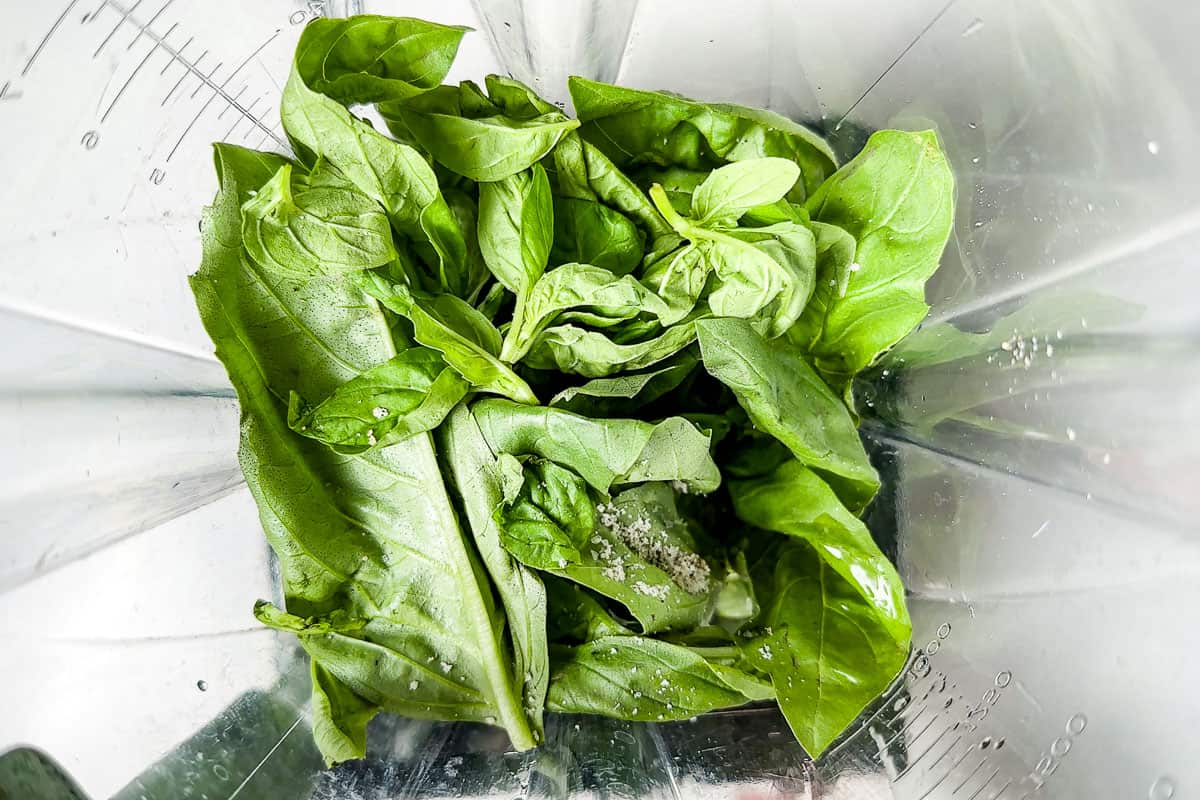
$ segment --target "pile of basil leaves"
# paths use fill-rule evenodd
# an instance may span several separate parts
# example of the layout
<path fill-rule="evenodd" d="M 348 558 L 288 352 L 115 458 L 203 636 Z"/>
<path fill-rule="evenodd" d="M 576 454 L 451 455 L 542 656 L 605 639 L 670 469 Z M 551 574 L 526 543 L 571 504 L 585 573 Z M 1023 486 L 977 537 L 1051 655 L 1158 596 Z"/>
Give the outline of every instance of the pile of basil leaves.
<path fill-rule="evenodd" d="M 546 710 L 650 721 L 687 719 L 714 709 L 775 700 L 806 751 L 818 756 L 897 675 L 909 653 L 910 625 L 900 580 L 859 517 L 880 485 L 861 443 L 849 399 L 849 380 L 924 319 L 923 285 L 937 265 L 951 227 L 954 181 L 932 132 L 880 131 L 840 169 L 826 142 L 809 130 L 771 112 L 571 79 L 576 120 L 509 77 L 441 86 L 466 29 L 401 18 L 316 19 L 303 32 L 281 103 L 295 158 L 216 144 L 219 193 L 203 219 L 203 262 L 192 283 L 203 321 L 238 393 L 242 412 L 240 461 L 281 569 L 285 608 L 261 601 L 254 612 L 265 625 L 294 633 L 311 657 L 314 735 L 329 763 L 364 757 L 366 724 L 377 712 L 501 725 L 519 750 L 539 744 Z M 347 110 L 374 104 L 389 134 Z"/>

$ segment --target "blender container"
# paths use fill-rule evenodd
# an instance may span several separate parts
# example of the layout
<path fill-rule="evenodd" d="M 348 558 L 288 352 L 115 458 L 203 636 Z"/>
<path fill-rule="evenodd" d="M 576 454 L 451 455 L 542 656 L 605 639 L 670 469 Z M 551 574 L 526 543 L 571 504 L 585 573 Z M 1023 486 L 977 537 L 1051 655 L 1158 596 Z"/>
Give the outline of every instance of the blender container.
<path fill-rule="evenodd" d="M 1200 797 L 1200 527 L 1200 259 L 1200 87 L 1200 5 L 1166 0 L 931 0 L 883 1 L 487 0 L 308 0 L 0 0 L 0 542 L 0 798 L 243 799 L 258 798 L 898 798 L 902 800 L 1163 799 Z M 208 143 L 220 139 L 273 150 L 286 147 L 276 105 L 297 35 L 310 18 L 365 11 L 472 25 L 450 80 L 505 71 L 562 101 L 568 74 L 771 108 L 821 129 L 845 158 L 877 127 L 936 128 L 958 176 L 956 231 L 927 294 L 933 310 L 920 332 L 858 382 L 866 435 L 886 485 L 869 518 L 910 589 L 915 655 L 899 681 L 820 762 L 807 759 L 776 710 L 752 708 L 659 725 L 551 715 L 544 748 L 514 754 L 496 729 L 382 718 L 370 729 L 369 759 L 325 772 L 310 740 L 306 665 L 290 638 L 259 627 L 250 613 L 255 598 L 278 598 L 273 563 L 236 461 L 237 403 L 201 326 L 185 278 L 199 263 L 198 213 L 216 189 Z"/>

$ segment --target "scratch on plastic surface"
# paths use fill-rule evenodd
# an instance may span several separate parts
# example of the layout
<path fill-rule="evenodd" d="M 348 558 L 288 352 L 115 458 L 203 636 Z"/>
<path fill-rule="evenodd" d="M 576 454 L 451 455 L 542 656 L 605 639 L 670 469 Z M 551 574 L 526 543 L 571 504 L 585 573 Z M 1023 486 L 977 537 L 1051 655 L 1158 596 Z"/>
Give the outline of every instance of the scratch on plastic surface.
<path fill-rule="evenodd" d="M 1048 527 L 1050 523 L 1050 520 L 1046 520 L 1041 523 L 1041 525 L 1032 533 L 1031 538 L 1035 539 L 1039 537 Z"/>

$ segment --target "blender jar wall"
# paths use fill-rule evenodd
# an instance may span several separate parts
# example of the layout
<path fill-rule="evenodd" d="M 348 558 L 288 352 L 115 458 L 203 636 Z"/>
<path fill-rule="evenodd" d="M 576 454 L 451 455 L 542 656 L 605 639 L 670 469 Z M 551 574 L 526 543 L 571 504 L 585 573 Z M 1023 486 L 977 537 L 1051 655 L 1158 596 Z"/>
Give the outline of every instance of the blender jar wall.
<path fill-rule="evenodd" d="M 233 459 L 237 413 L 181 281 L 198 263 L 195 215 L 213 191 L 206 145 L 233 124 L 195 73 L 178 100 L 161 104 L 166 53 L 151 53 L 146 29 L 181 48 L 191 35 L 214 51 L 206 65 L 246 61 L 261 85 L 283 77 L 296 26 L 323 5 L 279 1 L 250 7 L 221 1 L 166 11 L 107 3 L 69 8 L 54 37 L 40 44 L 62 9 L 11 9 L 19 39 L 0 63 L 0 142 L 9 183 L 0 193 L 2 325 L 14 354 L 0 371 L 5 433 L 0 619 L 20 658 L 5 664 L 0 750 L 25 742 L 50 752 L 93 796 L 164 797 L 220 791 L 267 797 L 288 775 L 319 797 L 497 793 L 555 797 L 601 785 L 611 796 L 724 796 L 749 787 L 767 796 L 1019 799 L 1039 789 L 1046 797 L 1183 797 L 1200 784 L 1193 751 L 1200 701 L 1189 677 L 1200 643 L 1194 619 L 1200 563 L 1195 516 L 1200 437 L 1189 413 L 1200 401 L 1197 167 L 1189 152 L 1200 126 L 1194 45 L 1200 9 L 1178 3 L 990 1 L 813 4 L 766 0 L 737 4 L 654 1 L 330 3 L 325 10 L 407 14 L 476 26 L 450 79 L 505 69 L 562 101 L 568 73 L 772 108 L 821 127 L 847 156 L 874 127 L 937 128 L 959 178 L 955 238 L 927 295 L 934 309 L 921 338 L 877 368 L 859 388 L 882 469 L 895 487 L 872 521 L 894 541 L 912 598 L 918 656 L 904 682 L 825 763 L 808 765 L 775 713 L 739 712 L 678 726 L 635 726 L 590 719 L 551 722 L 549 748 L 537 757 L 509 755 L 488 731 L 387 719 L 372 732 L 372 762 L 319 777 L 305 722 L 306 673 L 287 640 L 253 626 L 248 603 L 274 591 L 268 555 Z M 148 189 L 174 146 L 165 193 Z M 91 55 L 115 24 L 121 43 Z M 128 78 L 122 107 L 100 121 Z"/>

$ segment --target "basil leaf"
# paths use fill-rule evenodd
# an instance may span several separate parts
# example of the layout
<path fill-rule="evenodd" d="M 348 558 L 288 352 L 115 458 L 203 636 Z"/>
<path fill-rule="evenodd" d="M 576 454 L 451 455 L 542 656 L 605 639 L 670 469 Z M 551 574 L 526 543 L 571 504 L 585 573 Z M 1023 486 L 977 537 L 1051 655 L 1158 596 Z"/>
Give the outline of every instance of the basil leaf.
<path fill-rule="evenodd" d="M 452 295 L 417 296 L 402 285 L 392 284 L 378 274 L 365 273 L 359 281 L 360 288 L 390 310 L 408 319 L 412 324 L 414 338 L 420 343 L 441 353 L 446 362 L 477 390 L 501 395 L 523 403 L 537 404 L 537 398 L 528 385 L 497 357 L 501 344 L 499 333 L 487 318 L 467 303 Z"/>
<path fill-rule="evenodd" d="M 406 106 L 396 111 L 415 139 L 440 163 L 452 171 L 476 181 L 497 181 L 529 168 L 550 152 L 561 137 L 579 125 L 577 120 L 564 119 L 561 114 L 548 114 L 526 120 L 519 120 L 501 116 L 484 117 L 475 119 L 439 113 L 425 113 Z"/>
<path fill-rule="evenodd" d="M 654 290 L 667 304 L 668 312 L 661 320 L 664 326 L 672 326 L 692 314 L 709 285 L 709 280 L 713 270 L 713 263 L 705 249 L 694 244 L 689 244 L 671 252 L 647 266 L 642 278 L 643 283 Z"/>
<path fill-rule="evenodd" d="M 755 425 L 787 446 L 798 460 L 827 478 L 839 496 L 855 512 L 861 511 L 879 489 L 879 478 L 869 462 L 850 413 L 808 364 L 799 349 L 784 340 L 766 341 L 746 321 L 727 319 L 708 319 L 696 323 L 703 363 L 707 371 L 731 389 Z"/>
<path fill-rule="evenodd" d="M 517 119 L 530 119 L 541 116 L 558 114 L 565 117 L 560 109 L 542 98 L 525 84 L 510 77 L 490 74 L 485 77 L 485 83 L 490 100 L 497 106 L 502 114 Z"/>
<path fill-rule="evenodd" d="M 463 190 L 448 187 L 444 191 L 445 200 L 454 218 L 457 230 L 462 234 L 465 246 L 464 269 L 465 279 L 464 292 L 461 296 L 470 303 L 476 303 L 492 276 L 483 256 L 477 234 L 478 222 L 478 208 L 474 199 Z M 445 290 L 450 287 L 443 281 L 438 288 Z"/>
<path fill-rule="evenodd" d="M 669 313 L 666 304 L 631 276 L 618 277 L 607 270 L 587 264 L 571 264 L 559 266 L 543 275 L 524 295 L 518 297 L 518 311 L 505 339 L 500 358 L 511 363 L 520 360 L 534 344 L 535 340 L 562 312 L 575 308 L 595 309 L 597 316 L 620 319 L 631 319 L 641 313 L 648 313 L 660 318 Z"/>
<path fill-rule="evenodd" d="M 632 221 L 619 212 L 597 202 L 572 198 L 556 198 L 554 202 L 554 238 L 551 256 L 555 264 L 572 263 L 590 264 L 609 271 L 618 276 L 632 273 L 642 260 L 645 237 Z"/>
<path fill-rule="evenodd" d="M 775 203 L 783 198 L 800 177 L 800 168 L 793 162 L 780 158 L 762 158 L 741 161 L 713 170 L 692 196 L 692 215 L 700 225 L 712 225 L 733 226 L 743 214 L 758 206 Z"/>
<path fill-rule="evenodd" d="M 739 518 L 756 527 L 806 540 L 840 577 L 860 593 L 863 601 L 874 607 L 882 625 L 888 629 L 893 638 L 905 638 L 911 628 L 904 602 L 904 589 L 896 570 L 875 544 L 865 524 L 846 509 L 831 488 L 812 470 L 793 460 L 784 463 L 765 476 L 749 480 L 730 481 L 729 488 L 735 511 Z"/>
<path fill-rule="evenodd" d="M 447 26 L 412 18 L 360 15 L 349 18 L 316 18 L 305 26 L 296 50 L 295 63 L 300 74 L 311 77 L 310 88 L 345 105 L 409 99 L 437 87 L 450 69 L 463 36 L 470 29 L 462 26 Z"/>
<path fill-rule="evenodd" d="M 551 648 L 552 674 L 546 708 L 556 712 L 593 714 L 640 721 L 685 720 L 713 710 L 740 706 L 755 700 L 771 699 L 773 692 L 769 685 L 738 669 L 709 661 L 698 650 L 647 637 L 618 635 L 601 637 L 580 646 Z M 733 660 L 736 656 L 736 648 L 730 646 L 717 653 Z"/>
<path fill-rule="evenodd" d="M 524 709 L 530 726 L 539 742 L 545 738 L 542 719 L 549 675 L 548 648 L 546 636 L 548 605 L 546 590 L 537 573 L 510 557 L 501 544 L 501 531 L 494 518 L 494 513 L 503 500 L 502 479 L 496 468 L 496 457 L 484 438 L 474 418 L 466 407 L 459 406 L 439 430 L 439 450 L 448 467 L 448 475 L 459 496 L 476 547 L 503 606 L 512 642 L 513 675 L 523 682 Z"/>
<path fill-rule="evenodd" d="M 582 385 L 562 390 L 550 400 L 550 405 L 588 416 L 627 416 L 644 406 L 666 395 L 681 385 L 693 372 L 700 359 L 688 351 L 683 351 L 671 364 L 648 372 L 627 374 L 618 377 L 593 379 Z"/>
<path fill-rule="evenodd" d="M 588 642 L 604 636 L 633 635 L 633 631 L 616 621 L 590 592 L 579 585 L 564 579 L 548 576 L 545 581 L 550 612 L 548 619 L 548 634 L 553 641 L 572 640 L 578 642 Z"/>
<path fill-rule="evenodd" d="M 594 420 L 556 408 L 525 406 L 501 399 L 485 399 L 474 403 L 472 410 L 492 450 L 518 456 L 531 455 L 549 459 L 574 471 L 596 490 L 606 493 L 612 486 L 653 480 L 680 481 L 696 492 L 705 493 L 715 490 L 720 482 L 720 475 L 709 453 L 709 439 L 689 422 L 679 417 L 670 417 L 656 424 L 630 419 Z"/>
<path fill-rule="evenodd" d="M 449 368 L 437 352 L 420 347 L 413 347 L 366 371 L 335 390 L 330 396 L 314 407 L 308 406 L 297 392 L 291 392 L 288 411 L 288 424 L 293 431 L 331 446 L 336 452 L 348 454 L 362 453 L 375 447 L 386 447 L 412 435 L 435 429 L 466 394 L 470 386 L 458 373 Z"/>
<path fill-rule="evenodd" d="M 389 139 L 354 117 L 339 103 L 310 89 L 304 76 L 294 64 L 283 94 L 280 117 L 296 151 L 306 163 L 315 163 L 318 156 L 337 166 L 355 186 L 384 207 L 394 229 L 417 242 L 428 242 L 437 259 L 436 271 L 441 288 L 464 296 L 469 290 L 470 279 L 463 233 L 441 193 L 433 170 L 418 151 L 409 146 Z"/>
<path fill-rule="evenodd" d="M 530 567 L 546 571 L 560 569 L 582 561 L 580 547 L 585 547 L 595 525 L 595 506 L 584 481 L 569 470 L 545 459 L 532 459 L 523 466 L 517 465 L 523 472 L 523 484 L 518 496 L 512 503 L 497 509 L 501 543 L 518 561 Z M 510 454 L 502 454 L 499 458 L 517 460 Z"/>
<path fill-rule="evenodd" d="M 691 344 L 696 338 L 695 319 L 688 319 L 668 328 L 659 335 L 648 340 L 622 345 L 602 333 L 569 324 L 553 326 L 543 332 L 525 359 L 525 363 L 537 369 L 553 369 L 586 377 L 603 377 L 620 372 L 645 368 L 671 357 Z"/>
<path fill-rule="evenodd" d="M 781 709 L 799 743 L 813 758 L 819 757 L 879 694 L 884 692 L 904 666 L 909 654 L 909 630 L 884 617 L 808 543 L 793 540 L 774 542 L 756 558 L 751 568 L 762 607 L 763 634 L 744 642 L 741 648 L 753 670 L 770 676 Z M 548 707 L 554 707 L 553 677 Z"/>
<path fill-rule="evenodd" d="M 569 90 L 579 118 L 583 123 L 581 135 L 602 150 L 619 167 L 640 164 L 681 167 L 694 170 L 710 169 L 726 163 L 765 157 L 782 157 L 799 166 L 801 175 L 789 193 L 789 199 L 801 203 L 835 170 L 834 155 L 822 138 L 805 127 L 772 112 L 726 104 L 696 102 L 670 93 L 630 89 L 574 77 L 569 79 Z"/>
<path fill-rule="evenodd" d="M 790 340 L 809 350 L 819 345 L 824 329 L 825 319 L 832 304 L 845 297 L 848 287 L 857 244 L 853 236 L 837 226 L 813 221 L 810 226 L 815 238 L 816 261 L 814 289 L 808 304 L 787 335 Z"/>
<path fill-rule="evenodd" d="M 522 473 L 523 483 L 514 500 L 496 513 L 505 548 L 522 563 L 578 583 L 624 605 L 647 633 L 672 629 L 687 630 L 708 620 L 716 587 L 709 579 L 709 565 L 694 551 L 695 547 L 673 502 L 674 493 L 666 484 L 648 483 L 623 492 L 608 503 L 590 493 L 586 482 L 572 471 L 542 458 L 525 462 Z"/>
<path fill-rule="evenodd" d="M 498 181 L 480 184 L 479 244 L 487 266 L 500 283 L 519 297 L 524 295 L 545 270 L 554 234 L 554 210 L 550 187 L 545 171 L 539 163 L 530 170 L 520 172 Z"/>
<path fill-rule="evenodd" d="M 677 247 L 678 238 L 641 189 L 614 165 L 612 161 L 598 148 L 582 139 L 574 130 L 562 138 L 554 152 L 559 194 L 570 198 L 598 201 L 619 211 L 639 224 L 648 235 L 653 243 L 652 251 L 659 254 Z"/>
<path fill-rule="evenodd" d="M 302 278 L 374 269 L 396 258 L 389 223 L 382 209 L 372 199 L 358 191 L 333 167 L 319 160 L 311 174 L 293 174 L 293 166 L 285 163 L 242 207 L 242 234 L 247 252 L 259 265 L 276 274 Z"/>
<path fill-rule="evenodd" d="M 362 758 L 366 751 L 366 725 L 383 709 L 356 694 L 314 659 L 311 663 L 310 670 L 312 686 L 312 725 L 314 740 L 329 766 L 343 762 Z"/>
<path fill-rule="evenodd" d="M 268 271 L 241 257 L 239 209 L 252 187 L 260 186 L 284 164 L 283 159 L 219 144 L 215 152 L 222 190 L 203 220 L 203 261 L 191 282 L 203 321 L 237 391 L 242 411 L 241 463 L 268 538 L 279 559 L 288 614 L 262 605 L 255 612 L 272 626 L 291 631 L 336 684 L 323 682 L 313 689 L 316 705 L 331 707 L 317 719 L 334 723 L 340 735 L 321 739 L 330 762 L 356 754 L 372 707 L 419 717 L 496 722 L 506 728 L 516 748 L 534 745 L 501 639 L 502 623 L 486 582 L 481 582 L 449 501 L 429 436 L 416 435 L 393 447 L 349 458 L 290 432 L 281 398 L 293 387 L 304 396 L 321 397 L 395 354 L 389 326 L 378 306 L 345 280 L 295 281 Z M 407 590 L 416 583 L 427 590 L 416 595 Z M 346 702 L 348 690 L 362 702 Z"/>
<path fill-rule="evenodd" d="M 818 368 L 834 376 L 853 376 L 901 339 L 925 317 L 924 284 L 937 267 L 952 228 L 954 201 L 954 179 L 934 132 L 879 131 L 871 136 L 862 152 L 831 177 L 806 204 L 814 220 L 840 227 L 856 239 L 855 261 L 844 292 L 829 300 L 813 352 Z"/>

